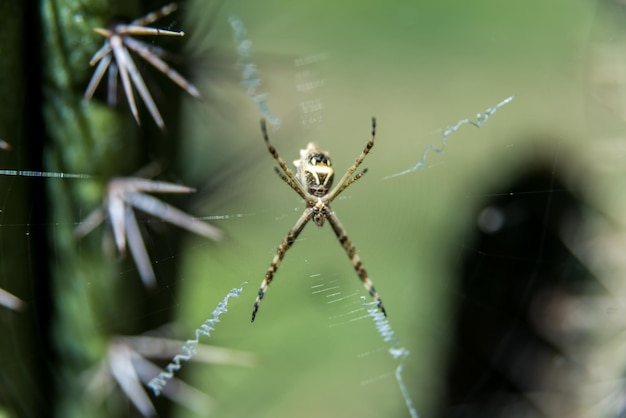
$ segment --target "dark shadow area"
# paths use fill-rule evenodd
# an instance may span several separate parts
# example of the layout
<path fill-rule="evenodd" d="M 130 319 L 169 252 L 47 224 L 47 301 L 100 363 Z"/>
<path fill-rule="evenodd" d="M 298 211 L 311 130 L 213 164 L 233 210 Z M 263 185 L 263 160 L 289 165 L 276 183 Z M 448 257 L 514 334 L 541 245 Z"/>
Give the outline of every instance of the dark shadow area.
<path fill-rule="evenodd" d="M 446 375 L 447 400 L 439 415 L 449 417 L 523 417 L 574 416 L 574 394 L 577 378 L 584 371 L 576 359 L 568 355 L 568 346 L 579 343 L 575 336 L 552 334 L 567 314 L 567 300 L 601 290 L 599 285 L 563 242 L 563 237 L 575 234 L 583 219 L 583 202 L 577 195 L 578 187 L 563 180 L 551 161 L 546 164 L 534 163 L 508 185 L 485 193 L 487 198 L 476 213 L 476 225 L 466 247 L 464 259 L 460 265 L 456 314 Z"/>

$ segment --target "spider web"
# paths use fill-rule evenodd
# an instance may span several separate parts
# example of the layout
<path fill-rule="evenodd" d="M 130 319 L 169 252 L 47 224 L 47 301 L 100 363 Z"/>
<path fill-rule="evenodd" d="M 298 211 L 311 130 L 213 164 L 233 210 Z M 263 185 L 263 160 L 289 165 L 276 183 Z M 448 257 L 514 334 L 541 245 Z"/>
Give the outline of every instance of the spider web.
<path fill-rule="evenodd" d="M 618 416 L 622 412 L 621 261 L 622 236 L 620 175 L 622 122 L 607 113 L 619 113 L 618 98 L 598 87 L 596 105 L 584 110 L 599 146 L 590 151 L 576 99 L 569 91 L 581 88 L 556 58 L 570 58 L 576 42 L 561 36 L 585 26 L 587 9 L 567 3 L 552 11 L 535 1 L 532 16 L 521 10 L 513 22 L 527 24 L 541 11 L 552 20 L 535 25 L 538 34 L 516 33 L 516 24 L 501 27 L 513 12 L 492 4 L 457 5 L 464 13 L 453 19 L 447 10 L 436 6 L 376 5 L 353 8 L 308 24 L 327 5 L 303 4 L 300 10 L 279 2 L 247 7 L 227 4 L 221 12 L 221 47 L 236 51 L 231 16 L 244 23 L 256 72 L 256 101 L 238 84 L 217 91 L 225 109 L 185 102 L 178 158 L 158 179 L 198 187 L 198 194 L 166 201 L 224 230 L 227 237 L 219 244 L 182 232 L 159 220 L 139 215 L 139 222 L 159 287 L 155 294 L 145 290 L 131 257 L 121 258 L 106 241 L 108 225 L 100 226 L 94 235 L 72 244 L 80 254 L 94 254 L 99 269 L 81 271 L 83 287 L 61 287 L 48 276 L 67 261 L 61 250 L 69 234 L 100 201 L 107 176 L 89 172 L 60 172 L 28 156 L 38 143 L 21 143 L 19 133 L 0 134 L 13 148 L 0 153 L 0 286 L 26 302 L 22 311 L 0 307 L 5 384 L 0 387 L 0 416 L 37 416 L 51 409 L 64 412 L 60 392 L 76 393 L 55 383 L 68 375 L 89 393 L 86 403 L 95 406 L 93 416 L 142 416 L 126 393 L 138 388 L 121 388 L 103 360 L 109 358 L 134 370 L 145 383 L 159 374 L 145 364 L 147 346 L 157 352 L 156 365 L 165 367 L 190 339 L 236 351 L 230 362 L 187 363 L 166 386 L 175 401 L 146 395 L 160 416 L 392 416 L 431 415 L 518 416 Z M 332 204 L 388 309 L 388 323 L 376 315 L 350 262 L 330 228 L 308 225 L 281 264 L 253 325 L 248 322 L 256 292 L 279 243 L 303 210 L 301 200 L 272 172 L 275 163 L 264 147 L 257 119 L 270 114 L 281 119 L 280 128 L 270 132 L 272 142 L 289 165 L 309 140 L 329 150 L 339 176 L 353 161 L 369 138 L 369 117 L 378 117 L 377 143 L 363 165 L 370 171 Z M 449 136 L 445 154 L 423 152 L 441 144 L 442 132 L 432 133 L 494 106 L 499 110 L 479 130 L 465 125 Z M 69 213 L 51 215 L 53 202 L 69 189 L 85 189 L 90 198 Z M 231 290 L 240 286 L 244 291 L 230 303 L 209 336 L 193 334 Z M 532 230 L 531 253 L 506 246 Z M 50 324 L 58 306 L 64 306 L 73 322 Z M 514 269 L 522 264 L 533 266 L 514 282 L 511 270 L 491 270 L 503 265 Z M 510 225 L 535 210 L 538 223 Z M 423 161 L 424 169 L 385 179 Z M 277 32 L 294 34 L 290 44 L 277 40 Z M 522 64 L 508 49 L 517 49 L 530 62 Z M 174 344 L 144 340 L 134 338 L 178 339 Z M 198 389 L 201 395 L 180 389 L 184 383 Z M 514 44 L 503 46 L 487 30 Z M 515 102 L 497 107 L 511 93 Z M 490 331 L 501 338 L 495 342 L 484 335 Z M 319 34 L 327 22 L 329 39 Z M 453 33 L 457 48 L 445 43 Z M 78 365 L 71 371 L 66 365 L 76 358 Z M 372 34 L 373 25 L 389 29 Z M 502 55 L 513 63 L 503 69 Z M 433 48 L 423 39 L 441 41 Z M 216 355 L 200 350 L 196 357 Z M 356 46 L 370 45 L 366 54 Z"/>

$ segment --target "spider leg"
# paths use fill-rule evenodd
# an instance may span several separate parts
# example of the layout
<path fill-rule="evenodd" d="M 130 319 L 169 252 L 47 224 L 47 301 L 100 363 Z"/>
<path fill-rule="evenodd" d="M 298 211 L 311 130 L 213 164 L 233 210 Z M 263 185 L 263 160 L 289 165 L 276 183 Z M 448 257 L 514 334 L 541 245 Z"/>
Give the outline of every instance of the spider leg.
<path fill-rule="evenodd" d="M 347 171 L 338 183 L 336 187 L 328 194 L 328 202 L 330 202 L 340 194 L 344 190 L 353 183 L 364 175 L 367 170 L 364 170 L 351 179 L 350 178 L 357 169 L 374 146 L 374 143 L 376 131 L 376 119 L 372 117 L 372 135 L 362 152 L 351 167 Z"/>
<path fill-rule="evenodd" d="M 258 294 L 253 306 L 251 322 L 254 322 L 256 316 L 261 302 L 286 252 L 293 244 L 305 226 L 312 217 L 313 212 L 311 208 L 307 208 L 292 228 L 285 237 L 279 246 L 277 251 L 268 269 L 259 289 Z"/>
<path fill-rule="evenodd" d="M 360 172 L 355 175 L 351 178 L 347 179 L 339 191 L 337 192 L 329 198 L 328 197 L 328 202 L 331 202 L 339 193 L 347 188 L 352 184 L 355 182 L 368 172 L 368 171 L 367 167 Z"/>
<path fill-rule="evenodd" d="M 339 220 L 330 208 L 326 205 L 326 217 L 339 241 L 346 252 L 352 263 L 354 268 L 363 284 L 366 290 L 377 303 L 377 305 L 380 310 L 385 316 L 387 315 L 381 299 L 375 288 L 373 283 L 364 267 L 355 247 L 349 238 L 344 228 L 339 221 Z"/>
<path fill-rule="evenodd" d="M 270 144 L 269 137 L 267 130 L 266 123 L 265 119 L 261 119 L 261 128 L 268 150 L 272 156 L 278 163 L 280 167 L 283 171 L 286 177 L 286 178 L 282 176 L 280 172 L 279 173 L 282 179 L 289 185 L 306 201 L 308 201 L 309 197 L 308 193 L 302 185 L 297 179 L 295 175 L 288 167 L 286 163 L 279 155 L 275 148 Z"/>
<path fill-rule="evenodd" d="M 299 183 L 295 183 L 281 172 L 278 168 L 279 167 L 275 167 L 275 171 L 280 178 L 286 183 L 294 190 L 299 193 L 298 184 L 301 184 Z"/>

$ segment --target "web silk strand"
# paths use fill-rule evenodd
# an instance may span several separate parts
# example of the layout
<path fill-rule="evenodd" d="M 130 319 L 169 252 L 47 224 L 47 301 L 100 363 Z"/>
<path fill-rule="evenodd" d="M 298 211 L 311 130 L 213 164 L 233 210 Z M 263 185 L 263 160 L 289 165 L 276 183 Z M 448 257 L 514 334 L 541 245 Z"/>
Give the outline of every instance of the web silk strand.
<path fill-rule="evenodd" d="M 413 166 L 403 171 L 384 177 L 384 180 L 408 174 L 418 170 L 424 168 L 426 163 L 427 158 L 430 152 L 444 153 L 449 136 L 459 130 L 462 125 L 469 124 L 477 128 L 481 128 L 486 121 L 502 107 L 511 102 L 514 98 L 514 96 L 509 96 L 493 107 L 488 108 L 484 113 L 478 113 L 475 120 L 468 118 L 460 120 L 454 125 L 443 130 L 441 139 L 442 145 L 438 147 L 432 144 L 428 144 L 424 152 L 420 161 Z"/>
<path fill-rule="evenodd" d="M 202 326 L 195 330 L 195 339 L 187 340 L 181 349 L 183 353 L 177 354 L 167 366 L 165 370 L 160 373 L 148 383 L 148 387 L 153 391 L 156 396 L 160 395 L 167 382 L 174 377 L 174 373 L 182 367 L 181 363 L 189 361 L 197 352 L 197 347 L 201 336 L 210 337 L 210 333 L 215 330 L 215 326 L 220 321 L 219 317 L 227 312 L 228 299 L 232 298 L 236 298 L 243 292 L 243 286 L 239 288 L 234 288 L 225 296 L 212 313 L 210 318 L 206 320 Z"/>

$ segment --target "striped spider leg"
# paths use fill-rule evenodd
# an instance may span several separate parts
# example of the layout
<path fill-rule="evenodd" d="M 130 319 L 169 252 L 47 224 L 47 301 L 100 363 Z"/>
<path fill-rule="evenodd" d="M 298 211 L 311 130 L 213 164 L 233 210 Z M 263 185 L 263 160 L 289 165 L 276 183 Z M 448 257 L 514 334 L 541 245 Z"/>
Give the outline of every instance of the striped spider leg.
<path fill-rule="evenodd" d="M 149 63 L 194 97 L 200 99 L 201 95 L 198 89 L 165 62 L 162 57 L 167 54 L 164 50 L 156 46 L 132 38 L 133 35 L 145 35 L 184 36 L 184 32 L 148 27 L 147 25 L 177 10 L 177 4 L 171 3 L 157 11 L 135 20 L 128 24 L 114 23 L 107 29 L 97 28 L 93 30 L 105 38 L 104 45 L 95 53 L 90 62 L 91 67 L 98 64 L 84 94 L 84 98 L 87 102 L 91 99 L 105 72 L 109 69 L 108 86 L 108 102 L 110 106 L 115 106 L 117 99 L 117 78 L 119 73 L 126 97 L 136 122 L 140 124 L 138 111 L 133 92 L 133 85 L 141 97 L 158 127 L 164 131 L 165 125 L 160 113 L 128 49 L 130 49 Z"/>
<path fill-rule="evenodd" d="M 355 247 L 349 238 L 345 229 L 329 205 L 339 194 L 365 174 L 367 169 L 363 170 L 355 175 L 354 174 L 374 145 L 376 126 L 376 120 L 372 117 L 372 134 L 371 138 L 355 162 L 347 171 L 336 186 L 331 190 L 334 174 L 334 170 L 328 153 L 313 143 L 309 143 L 306 149 L 300 150 L 300 159 L 295 161 L 296 173 L 289 169 L 286 163 L 270 143 L 265 121 L 261 120 L 261 129 L 269 152 L 279 165 L 275 170 L 281 179 L 305 200 L 306 207 L 303 213 L 281 243 L 270 265 L 262 282 L 253 306 L 252 317 L 252 323 L 257 314 L 261 302 L 285 254 L 293 244 L 308 222 L 312 220 L 318 227 L 322 227 L 327 219 L 338 240 L 346 252 L 366 290 L 377 303 L 379 309 L 386 317 L 386 312 L 382 302 L 358 255 Z"/>
<path fill-rule="evenodd" d="M 108 184 L 104 204 L 84 219 L 74 231 L 75 235 L 79 238 L 85 236 L 108 217 L 113 230 L 114 239 L 119 253 L 125 256 L 127 243 L 144 284 L 147 288 L 156 288 L 155 275 L 150 262 L 133 209 L 138 209 L 153 216 L 213 240 L 220 240 L 223 231 L 211 225 L 201 221 L 170 205 L 165 203 L 145 193 L 192 193 L 194 189 L 180 185 L 136 177 L 112 178 Z"/>

